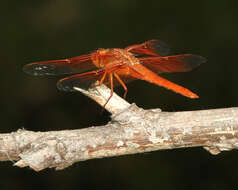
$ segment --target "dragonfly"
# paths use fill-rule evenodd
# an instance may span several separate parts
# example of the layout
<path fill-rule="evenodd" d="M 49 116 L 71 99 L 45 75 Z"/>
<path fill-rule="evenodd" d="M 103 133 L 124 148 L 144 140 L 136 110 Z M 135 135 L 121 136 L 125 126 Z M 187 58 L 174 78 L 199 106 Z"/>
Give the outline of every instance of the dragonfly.
<path fill-rule="evenodd" d="M 191 91 L 160 76 L 158 74 L 162 73 L 185 72 L 190 71 L 198 66 L 202 63 L 206 62 L 206 58 L 199 55 L 189 54 L 181 54 L 168 56 L 169 52 L 169 47 L 163 42 L 159 40 L 150 40 L 143 43 L 132 45 L 123 49 L 119 48 L 112 48 L 108 49 L 100 48 L 88 54 L 64 59 L 36 62 L 25 65 L 22 69 L 27 73 L 35 76 L 50 75 L 72 75 L 62 79 L 57 82 L 57 86 L 59 90 L 68 91 L 76 91 L 75 86 L 86 90 L 104 84 L 111 88 L 110 95 L 103 106 L 104 108 L 113 95 L 115 85 L 116 86 L 122 86 L 124 90 L 124 97 L 125 99 L 128 91 L 126 84 L 134 80 L 138 79 L 146 81 L 173 91 L 186 97 L 194 99 L 195 98 L 199 98 L 199 96 Z"/>

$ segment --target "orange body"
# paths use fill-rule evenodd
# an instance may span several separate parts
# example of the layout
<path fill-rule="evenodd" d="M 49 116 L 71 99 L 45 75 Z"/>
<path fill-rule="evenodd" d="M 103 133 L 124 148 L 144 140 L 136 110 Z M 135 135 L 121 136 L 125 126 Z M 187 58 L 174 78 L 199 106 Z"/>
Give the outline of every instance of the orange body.
<path fill-rule="evenodd" d="M 125 89 L 124 99 L 128 91 L 125 83 L 126 83 L 136 79 L 144 80 L 166 88 L 189 98 L 199 98 L 196 94 L 185 88 L 169 81 L 157 75 L 156 73 L 169 72 L 184 72 L 189 71 L 195 67 L 196 67 L 207 60 L 201 56 L 190 54 L 186 54 L 170 56 L 166 56 L 168 53 L 168 47 L 163 43 L 157 40 L 151 40 L 144 43 L 130 46 L 124 49 L 115 48 L 109 49 L 99 49 L 90 54 L 66 59 L 49 61 L 45 61 L 29 64 L 24 67 L 24 71 L 33 75 L 48 75 L 71 74 L 75 74 L 71 76 L 62 79 L 56 84 L 60 90 L 71 91 L 75 91 L 74 87 L 87 88 L 93 88 L 96 81 L 100 81 L 98 85 L 105 84 L 111 87 L 111 94 L 104 106 L 105 106 L 112 96 L 114 86 L 120 85 Z"/>

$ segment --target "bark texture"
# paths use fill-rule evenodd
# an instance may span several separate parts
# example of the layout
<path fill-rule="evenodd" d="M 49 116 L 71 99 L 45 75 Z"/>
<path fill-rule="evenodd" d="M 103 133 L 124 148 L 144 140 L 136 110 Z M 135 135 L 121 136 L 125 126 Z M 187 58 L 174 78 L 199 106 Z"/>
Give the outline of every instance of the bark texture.
<path fill-rule="evenodd" d="M 238 108 L 213 109 L 209 110 L 177 112 L 162 112 L 160 109 L 146 110 L 139 108 L 134 104 L 131 105 L 121 98 L 114 94 L 106 109 L 113 113 L 111 122 L 104 126 L 93 126 L 85 129 L 43 132 L 35 132 L 19 129 L 18 131 L 6 134 L 0 134 L 0 161 L 16 160 L 15 166 L 24 167 L 28 166 L 37 171 L 53 167 L 59 170 L 67 167 L 76 162 L 90 159 L 108 157 L 167 149 L 201 146 L 213 154 L 217 154 L 225 150 L 238 149 Z M 103 105 L 110 92 L 109 88 L 99 87 L 96 92 L 92 92 L 86 91 L 86 94 L 99 103 Z M 100 90 L 106 93 L 102 97 L 100 94 Z"/>

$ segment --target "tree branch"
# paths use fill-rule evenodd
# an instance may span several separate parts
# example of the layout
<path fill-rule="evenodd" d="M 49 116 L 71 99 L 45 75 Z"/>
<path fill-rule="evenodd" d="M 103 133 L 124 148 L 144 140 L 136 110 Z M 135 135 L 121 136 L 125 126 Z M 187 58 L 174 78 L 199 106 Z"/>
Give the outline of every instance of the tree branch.
<path fill-rule="evenodd" d="M 13 160 L 17 160 L 15 166 L 23 167 L 28 166 L 37 171 L 47 168 L 54 167 L 59 170 L 67 167 L 76 162 L 90 159 L 115 156 L 145 152 L 166 149 L 201 146 L 213 154 L 217 154 L 225 150 L 238 149 L 238 108 L 215 109 L 211 110 L 176 112 L 161 112 L 161 109 L 145 110 L 139 108 L 134 104 L 131 105 L 121 98 L 114 94 L 106 107 L 106 109 L 113 113 L 111 122 L 104 126 L 90 127 L 85 129 L 43 132 L 33 132 L 22 129 L 8 134 L 0 134 L 0 161 Z M 110 94 L 110 90 L 100 85 L 97 89 L 90 91 L 81 91 L 96 101 L 101 105 L 104 105 L 105 101 Z M 100 91 L 103 91 L 103 96 Z"/>

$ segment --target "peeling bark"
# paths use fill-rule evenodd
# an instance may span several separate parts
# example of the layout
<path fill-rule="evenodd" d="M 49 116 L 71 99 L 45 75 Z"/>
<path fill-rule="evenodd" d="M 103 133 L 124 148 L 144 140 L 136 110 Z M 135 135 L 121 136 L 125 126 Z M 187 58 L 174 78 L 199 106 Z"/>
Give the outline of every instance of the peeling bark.
<path fill-rule="evenodd" d="M 213 154 L 217 154 L 225 150 L 238 149 L 238 108 L 231 108 L 195 111 L 175 112 L 162 112 L 160 109 L 146 110 L 139 108 L 134 104 L 131 105 L 121 98 L 114 94 L 106 107 L 112 114 L 112 120 L 105 126 L 90 127 L 85 129 L 43 132 L 33 132 L 22 129 L 8 134 L 0 134 L 0 161 L 17 160 L 14 166 L 24 167 L 28 166 L 38 171 L 48 168 L 64 169 L 76 162 L 90 159 L 108 157 L 167 149 L 201 146 Z M 99 86 L 97 92 L 90 92 L 86 91 L 86 94 L 102 105 L 103 105 L 111 91 Z M 100 90 L 106 91 L 105 95 L 101 96 Z"/>

